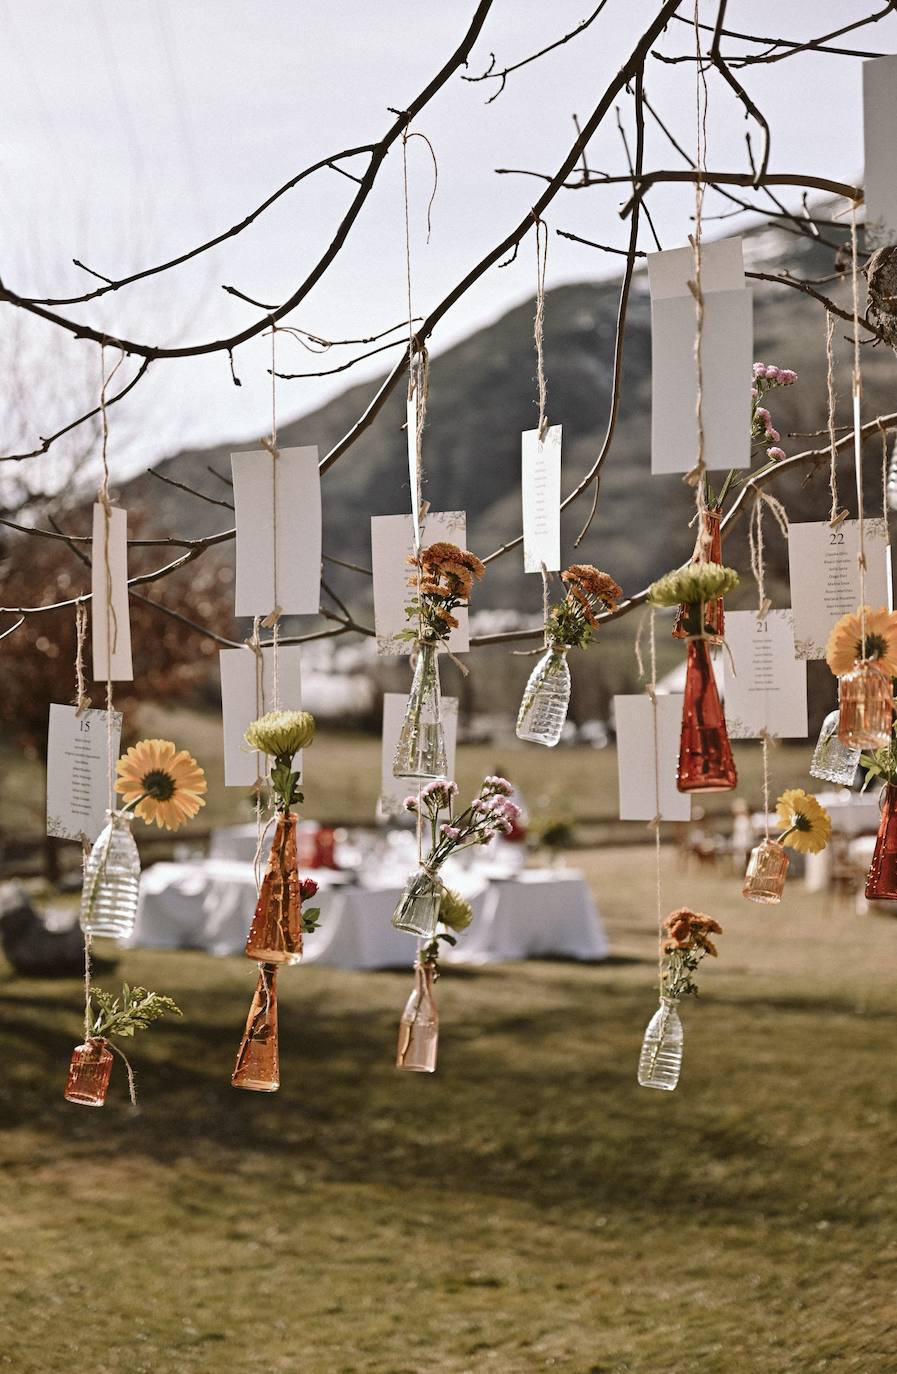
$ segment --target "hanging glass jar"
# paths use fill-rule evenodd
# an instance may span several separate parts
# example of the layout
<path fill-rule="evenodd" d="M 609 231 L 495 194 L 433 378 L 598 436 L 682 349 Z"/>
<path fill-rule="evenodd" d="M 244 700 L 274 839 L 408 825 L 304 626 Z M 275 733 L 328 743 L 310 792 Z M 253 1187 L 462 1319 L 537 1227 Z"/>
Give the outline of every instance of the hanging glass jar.
<path fill-rule="evenodd" d="M 849 748 L 877 749 L 885 747 L 890 742 L 893 716 L 893 691 L 891 681 L 874 660 L 857 660 L 852 670 L 839 678 L 839 718 L 838 733 L 841 743 Z"/>
<path fill-rule="evenodd" d="M 693 637 L 688 640 L 686 674 L 677 780 L 678 789 L 683 792 L 710 792 L 735 789 L 737 782 L 737 775 L 706 638 Z"/>
<path fill-rule="evenodd" d="M 278 1017 L 277 1010 L 276 964 L 260 963 L 258 979 L 231 1080 L 233 1087 L 262 1092 L 275 1092 L 279 1087 Z"/>
<path fill-rule="evenodd" d="M 721 530 L 722 507 L 703 507 L 701 514 L 701 528 L 692 558 L 691 563 L 706 562 L 722 565 Z M 706 631 L 713 643 L 721 643 L 724 635 L 724 598 L 718 597 L 704 604 L 704 615 Z M 687 639 L 689 634 L 688 624 L 691 608 L 687 603 L 680 603 L 672 633 L 676 638 Z"/>
<path fill-rule="evenodd" d="M 421 869 L 408 880 L 392 917 L 392 923 L 395 928 L 417 936 L 424 940 L 431 940 L 435 937 L 444 887 L 436 869 Z"/>
<path fill-rule="evenodd" d="M 66 1100 L 80 1105 L 99 1107 L 104 1105 L 112 1069 L 113 1057 L 106 1039 L 101 1037 L 91 1037 L 73 1050 L 64 1095 Z"/>
<path fill-rule="evenodd" d="M 659 1006 L 646 1028 L 638 1064 L 638 1082 L 640 1086 L 672 1091 L 676 1088 L 680 1076 L 683 1048 L 683 1030 L 676 999 L 661 997 Z"/>
<path fill-rule="evenodd" d="M 822 725 L 809 770 L 811 776 L 837 785 L 851 786 L 855 777 L 862 751 L 859 746 L 848 747 L 841 742 L 838 735 L 839 719 L 839 710 L 834 710 L 827 715 Z"/>
<path fill-rule="evenodd" d="M 438 645 L 434 642 L 418 642 L 417 655 L 412 684 L 394 758 L 393 775 L 397 778 L 419 779 L 423 780 L 444 777 L 447 771 L 447 758 L 441 706 L 438 660 Z"/>
<path fill-rule="evenodd" d="M 131 831 L 133 811 L 107 811 L 108 822 L 94 843 L 85 865 L 79 923 L 87 935 L 125 940 L 132 934 L 135 924 L 139 893 L 140 863 L 137 847 Z"/>
<path fill-rule="evenodd" d="M 559 644 L 550 647 L 539 660 L 533 669 L 527 684 L 518 713 L 516 732 L 518 738 L 550 747 L 558 745 L 567 716 L 571 691 L 571 678 L 567 657 L 568 646 Z"/>
<path fill-rule="evenodd" d="M 882 794 L 882 812 L 872 860 L 865 887 L 865 898 L 872 900 L 897 900 L 897 784 L 889 782 L 885 784 Z"/>
<path fill-rule="evenodd" d="M 399 1025 L 396 1067 L 408 1071 L 431 1073 L 435 1071 L 438 1045 L 438 1012 L 433 994 L 433 985 L 437 969 L 435 959 L 417 959 L 414 970 L 415 980 L 413 989 L 406 1003 Z"/>
<path fill-rule="evenodd" d="M 303 949 L 300 884 L 297 853 L 297 815 L 291 812 L 279 812 L 265 876 L 263 880 L 245 949 L 246 955 L 256 961 L 291 965 L 301 961 Z"/>
<path fill-rule="evenodd" d="M 783 845 L 778 841 L 767 836 L 751 852 L 747 867 L 742 895 L 753 902 L 765 904 L 774 904 L 780 901 L 783 892 L 789 864 L 789 857 Z"/>

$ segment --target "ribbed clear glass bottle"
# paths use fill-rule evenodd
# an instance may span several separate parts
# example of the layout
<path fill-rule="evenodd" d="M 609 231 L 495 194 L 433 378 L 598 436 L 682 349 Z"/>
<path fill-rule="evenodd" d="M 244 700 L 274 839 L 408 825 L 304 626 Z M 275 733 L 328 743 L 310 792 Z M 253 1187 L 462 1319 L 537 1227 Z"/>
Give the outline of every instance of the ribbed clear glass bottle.
<path fill-rule="evenodd" d="M 837 785 L 850 786 L 854 780 L 862 751 L 859 746 L 845 746 L 838 737 L 839 711 L 835 710 L 827 715 L 822 725 L 809 770 L 811 776 Z"/>
<path fill-rule="evenodd" d="M 437 645 L 433 643 L 420 643 L 418 649 L 412 684 L 393 762 L 393 777 L 425 780 L 444 777 L 447 771 L 447 756 L 441 706 Z"/>
<path fill-rule="evenodd" d="M 425 940 L 432 940 L 436 933 L 443 890 L 443 885 L 439 877 L 421 869 L 408 880 L 393 915 L 392 925 L 396 928 Z"/>
<path fill-rule="evenodd" d="M 139 893 L 140 863 L 137 847 L 131 831 L 133 812 L 109 811 L 107 824 L 93 845 L 85 866 L 80 913 L 80 924 L 86 934 L 123 940 L 132 934 L 136 918 Z"/>
<path fill-rule="evenodd" d="M 396 1067 L 407 1071 L 431 1073 L 435 1071 L 438 1045 L 438 1012 L 433 994 L 433 983 L 436 971 L 436 964 L 430 960 L 418 961 L 415 965 L 415 983 L 404 1008 L 399 1026 Z"/>
<path fill-rule="evenodd" d="M 677 1086 L 681 1069 L 683 1046 L 683 1029 L 675 999 L 662 997 L 658 1008 L 646 1028 L 638 1065 L 638 1082 L 640 1086 L 672 1092 Z"/>
<path fill-rule="evenodd" d="M 567 716 L 571 691 L 571 679 L 567 656 L 567 646 L 552 646 L 540 659 L 532 671 L 521 702 L 517 719 L 516 732 L 518 738 L 551 747 L 559 742 Z"/>
<path fill-rule="evenodd" d="M 789 857 L 783 845 L 775 839 L 766 837 L 751 852 L 747 867 L 742 893 L 746 899 L 763 904 L 774 904 L 780 901 L 783 892 L 789 864 Z"/>

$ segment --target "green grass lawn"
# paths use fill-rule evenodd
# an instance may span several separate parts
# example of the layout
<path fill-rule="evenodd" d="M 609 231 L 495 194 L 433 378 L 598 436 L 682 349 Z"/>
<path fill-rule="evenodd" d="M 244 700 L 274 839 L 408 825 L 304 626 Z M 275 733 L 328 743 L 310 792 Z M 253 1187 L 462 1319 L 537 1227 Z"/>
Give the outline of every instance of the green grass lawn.
<path fill-rule="evenodd" d="M 254 980 L 248 961 L 189 954 L 125 953 L 118 976 L 174 994 L 185 1018 L 157 1026 L 134 1045 L 142 1110 L 131 1116 L 120 1062 L 103 1112 L 66 1105 L 61 1096 L 69 1050 L 79 1037 L 79 985 L 26 982 L 0 974 L 2 1005 L 2 1367 L 20 1374 L 341 1374 L 560 1370 L 588 1374 L 778 1374 L 828 1370 L 881 1374 L 897 1370 L 893 991 L 897 922 L 883 915 L 862 918 L 807 896 L 795 879 L 778 910 L 743 903 L 736 875 L 688 873 L 669 850 L 664 906 L 688 902 L 722 920 L 721 958 L 701 967 L 702 998 L 685 1009 L 685 1065 L 679 1090 L 670 1096 L 637 1088 L 634 1072 L 641 1034 L 655 1003 L 653 871 L 649 848 L 579 853 L 611 933 L 614 959 L 598 967 L 548 963 L 448 971 L 438 985 L 442 1039 L 436 1076 L 401 1075 L 392 1068 L 397 1020 L 410 976 L 296 968 L 281 978 L 281 1091 L 272 1097 L 232 1091 L 228 1080 Z"/>

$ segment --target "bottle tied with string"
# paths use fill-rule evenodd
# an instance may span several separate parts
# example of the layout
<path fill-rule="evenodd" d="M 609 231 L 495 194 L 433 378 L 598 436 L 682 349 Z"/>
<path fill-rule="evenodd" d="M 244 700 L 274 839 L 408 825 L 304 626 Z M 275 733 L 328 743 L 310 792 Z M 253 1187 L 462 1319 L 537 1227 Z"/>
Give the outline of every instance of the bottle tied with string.
<path fill-rule="evenodd" d="M 561 739 L 567 718 L 572 687 L 572 681 L 567 656 L 571 648 L 586 648 L 598 625 L 597 614 L 616 608 L 623 591 L 610 575 L 590 565 L 574 564 L 560 574 L 565 588 L 564 599 L 551 608 L 549 602 L 547 574 L 543 574 L 545 650 L 530 674 L 519 708 L 516 727 L 517 738 L 549 747 L 555 747 Z"/>

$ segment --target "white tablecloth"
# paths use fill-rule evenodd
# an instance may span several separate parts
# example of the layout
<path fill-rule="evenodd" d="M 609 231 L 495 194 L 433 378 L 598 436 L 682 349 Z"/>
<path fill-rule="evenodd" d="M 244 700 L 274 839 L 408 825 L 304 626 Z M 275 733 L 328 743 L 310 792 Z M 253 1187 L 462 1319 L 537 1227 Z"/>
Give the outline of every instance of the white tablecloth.
<path fill-rule="evenodd" d="M 474 920 L 454 950 L 444 946 L 446 961 L 477 964 L 548 956 L 599 960 L 608 954 L 607 938 L 583 877 L 574 871 L 526 870 L 518 879 L 492 882 L 470 873 L 457 883 L 474 907 Z M 217 955 L 242 953 L 257 898 L 253 865 L 224 859 L 211 859 L 200 862 L 155 864 L 142 875 L 139 910 L 131 946 L 155 948 L 199 948 Z M 321 885 L 314 902 L 321 907 L 321 927 L 305 938 L 303 961 L 350 969 L 403 967 L 412 961 L 416 945 L 414 938 L 393 928 L 391 919 L 402 885 L 363 886 L 339 881 L 340 874 L 316 874 Z"/>

